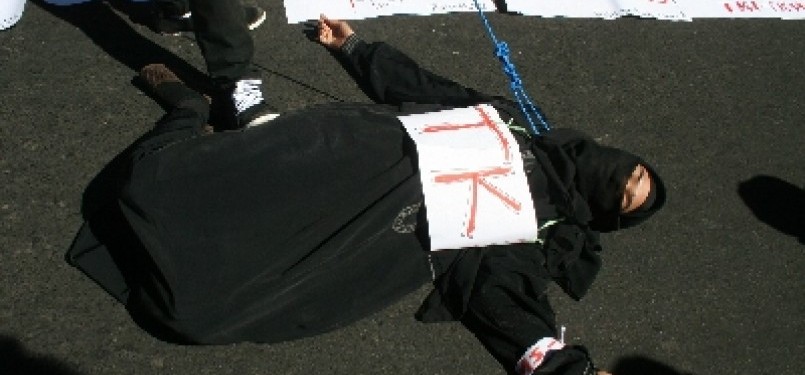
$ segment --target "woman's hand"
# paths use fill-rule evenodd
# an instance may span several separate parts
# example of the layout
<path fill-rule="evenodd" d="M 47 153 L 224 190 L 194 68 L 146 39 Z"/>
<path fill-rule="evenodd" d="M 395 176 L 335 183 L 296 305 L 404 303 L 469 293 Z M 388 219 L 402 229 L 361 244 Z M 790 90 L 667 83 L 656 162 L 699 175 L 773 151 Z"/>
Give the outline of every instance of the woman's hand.
<path fill-rule="evenodd" d="M 327 48 L 334 49 L 340 48 L 345 42 L 347 38 L 355 33 L 347 22 L 340 20 L 331 20 L 322 14 L 320 17 L 318 24 L 318 41 Z"/>

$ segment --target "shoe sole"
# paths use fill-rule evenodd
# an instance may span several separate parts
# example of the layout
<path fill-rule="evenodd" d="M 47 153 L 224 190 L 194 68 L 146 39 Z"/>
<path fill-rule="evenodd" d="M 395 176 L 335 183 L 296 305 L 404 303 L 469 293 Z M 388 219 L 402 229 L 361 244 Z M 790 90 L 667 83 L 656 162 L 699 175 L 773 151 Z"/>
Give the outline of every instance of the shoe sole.
<path fill-rule="evenodd" d="M 245 127 L 253 127 L 265 124 L 266 123 L 271 121 L 280 116 L 280 114 L 276 113 L 268 113 L 257 117 L 256 118 L 251 120 Z"/>
<path fill-rule="evenodd" d="M 258 17 L 258 18 L 247 25 L 249 30 L 254 30 L 263 24 L 267 17 L 267 12 L 263 11 Z"/>

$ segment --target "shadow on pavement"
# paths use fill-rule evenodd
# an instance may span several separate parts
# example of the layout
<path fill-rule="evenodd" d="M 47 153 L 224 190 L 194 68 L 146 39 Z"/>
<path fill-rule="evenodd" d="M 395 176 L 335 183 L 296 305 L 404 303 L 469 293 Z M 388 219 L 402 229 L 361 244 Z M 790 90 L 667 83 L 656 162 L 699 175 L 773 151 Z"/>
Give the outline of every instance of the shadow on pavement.
<path fill-rule="evenodd" d="M 210 88 L 205 74 L 164 48 L 141 35 L 126 21 L 115 10 L 127 15 L 131 22 L 148 26 L 151 9 L 148 2 L 133 2 L 122 0 L 108 2 L 104 1 L 90 1 L 77 4 L 61 6 L 51 4 L 43 0 L 32 0 L 32 3 L 55 16 L 77 27 L 110 56 L 128 67 L 134 72 L 138 72 L 145 65 L 157 62 L 164 63 L 192 88 L 201 92 L 209 92 Z"/>
<path fill-rule="evenodd" d="M 763 222 L 783 233 L 796 237 L 800 243 L 805 244 L 805 190 L 779 178 L 765 175 L 759 175 L 738 184 L 738 193 L 744 202 L 758 219 Z"/>
<path fill-rule="evenodd" d="M 81 375 L 71 365 L 51 357 L 34 354 L 29 352 L 14 338 L 0 334 L 0 374 L 7 375 Z"/>
<path fill-rule="evenodd" d="M 153 21 L 154 13 L 153 6 L 147 1 L 111 0 L 105 1 L 93 0 L 31 0 L 34 4 L 55 16 L 73 25 L 79 29 L 107 54 L 128 67 L 134 72 L 139 72 L 143 66 L 153 63 L 163 63 L 193 90 L 215 97 L 215 92 L 205 72 L 200 71 L 171 52 L 140 34 L 119 14 L 124 14 L 131 23 L 148 27 L 151 32 L 157 33 Z M 344 101 L 332 94 L 319 89 L 294 78 L 258 64 L 253 64 L 257 69 L 298 85 L 307 90 L 335 101 Z M 217 121 L 216 113 L 211 113 L 211 122 Z M 148 95 L 149 91 L 138 85 Z M 137 79 L 133 83 L 137 86 Z"/>
<path fill-rule="evenodd" d="M 693 373 L 687 372 L 683 372 L 661 362 L 642 356 L 634 355 L 620 358 L 612 369 L 612 374 L 615 375 L 694 375 Z"/>

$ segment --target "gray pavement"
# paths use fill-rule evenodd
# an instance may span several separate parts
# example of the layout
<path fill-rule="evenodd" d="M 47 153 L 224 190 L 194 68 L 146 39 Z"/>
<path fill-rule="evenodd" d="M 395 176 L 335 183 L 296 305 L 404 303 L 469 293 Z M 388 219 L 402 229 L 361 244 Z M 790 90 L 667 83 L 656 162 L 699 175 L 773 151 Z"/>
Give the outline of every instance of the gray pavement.
<path fill-rule="evenodd" d="M 604 267 L 587 299 L 575 303 L 555 289 L 552 294 L 559 322 L 568 327 L 567 340 L 587 344 L 599 364 L 621 375 L 690 373 L 699 375 L 740 374 L 802 375 L 805 367 L 805 234 L 805 147 L 805 21 L 760 20 L 699 20 L 683 23 L 628 18 L 616 20 L 547 19 L 493 13 L 490 18 L 499 37 L 508 41 L 527 89 L 557 127 L 577 127 L 604 142 L 636 152 L 657 165 L 670 190 L 667 208 L 646 225 L 605 237 Z M 160 107 L 130 82 L 137 69 L 145 62 L 167 62 L 175 68 L 205 70 L 192 38 L 159 36 L 106 7 L 58 11 L 29 2 L 20 24 L 0 34 L 0 368 L 0 374 L 108 375 L 117 374 L 498 374 L 504 371 L 459 324 L 423 325 L 412 318 L 426 288 L 353 326 L 326 335 L 277 345 L 238 344 L 220 347 L 177 346 L 156 340 L 137 328 L 120 305 L 62 259 L 81 222 L 82 194 L 88 183 L 112 158 L 152 125 L 162 113 Z M 421 17 L 399 16 L 352 22 L 356 30 L 368 40 L 387 40 L 435 71 L 491 93 L 508 95 L 506 82 L 478 17 L 472 13 Z M 258 47 L 255 62 L 264 71 L 269 101 L 283 111 L 328 101 L 369 101 L 325 50 L 305 38 L 303 25 L 286 25 L 280 0 L 257 0 L 270 12 L 268 23 L 253 33 Z"/>

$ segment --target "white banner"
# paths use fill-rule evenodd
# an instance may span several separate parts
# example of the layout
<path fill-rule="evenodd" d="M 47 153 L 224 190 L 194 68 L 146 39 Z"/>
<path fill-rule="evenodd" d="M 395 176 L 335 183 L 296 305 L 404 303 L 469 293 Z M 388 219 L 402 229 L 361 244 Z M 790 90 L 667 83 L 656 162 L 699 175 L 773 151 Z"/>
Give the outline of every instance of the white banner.
<path fill-rule="evenodd" d="M 612 19 L 624 16 L 632 16 L 665 20 L 691 20 L 695 18 L 762 18 L 805 19 L 805 1 L 769 1 L 681 0 L 506 0 L 507 10 L 529 16 Z M 284 0 L 288 23 L 296 23 L 318 19 L 321 12 L 334 19 L 361 19 L 398 14 L 427 15 L 454 12 L 477 12 L 474 0 Z M 478 0 L 481 9 L 486 12 L 498 11 L 493 0 Z"/>
<path fill-rule="evenodd" d="M 477 12 L 474 0 L 315 0 L 311 1 L 285 0 L 284 2 L 288 23 L 299 23 L 318 19 L 321 13 L 332 19 L 353 20 L 400 14 L 426 15 L 456 12 L 465 12 L 470 11 Z M 483 11 L 496 11 L 493 0 L 478 0 Z"/>
<path fill-rule="evenodd" d="M 610 19 L 625 16 L 633 16 L 645 18 L 653 18 L 665 20 L 690 20 L 696 18 L 766 18 L 799 19 L 805 18 L 805 1 L 735 1 L 713 0 L 506 0 L 508 11 L 520 13 L 526 15 L 549 17 L 577 17 Z"/>

